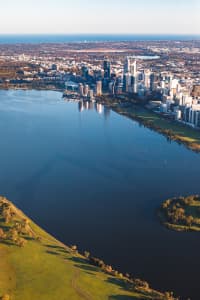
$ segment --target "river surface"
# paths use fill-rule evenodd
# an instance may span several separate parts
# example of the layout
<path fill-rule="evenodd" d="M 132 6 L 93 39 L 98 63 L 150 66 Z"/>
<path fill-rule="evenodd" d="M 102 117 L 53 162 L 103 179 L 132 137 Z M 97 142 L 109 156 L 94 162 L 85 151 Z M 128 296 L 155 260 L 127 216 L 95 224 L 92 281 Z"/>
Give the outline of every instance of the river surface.
<path fill-rule="evenodd" d="M 67 244 L 77 244 L 80 250 L 87 250 L 119 270 L 133 274 L 150 282 L 153 287 L 162 290 L 174 290 L 176 294 L 196 300 L 200 300 L 200 233 L 179 233 L 167 230 L 159 224 L 155 212 L 161 202 L 169 197 L 200 193 L 200 155 L 193 152 L 174 142 L 169 143 L 164 136 L 141 126 L 137 123 L 100 106 L 90 105 L 85 106 L 72 102 L 65 102 L 60 92 L 42 91 L 9 91 L 0 91 L 0 193 L 6 196 L 46 230 Z"/>

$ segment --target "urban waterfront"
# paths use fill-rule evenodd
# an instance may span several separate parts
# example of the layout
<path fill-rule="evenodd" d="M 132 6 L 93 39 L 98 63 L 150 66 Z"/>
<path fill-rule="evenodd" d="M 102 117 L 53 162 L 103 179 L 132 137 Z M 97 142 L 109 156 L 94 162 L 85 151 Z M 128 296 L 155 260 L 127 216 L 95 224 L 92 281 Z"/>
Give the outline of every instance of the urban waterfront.
<path fill-rule="evenodd" d="M 63 101 L 61 93 L 48 91 L 11 91 L 0 91 L 0 132 L 1 136 L 0 183 L 1 194 L 5 195 L 46 230 L 67 244 L 76 244 L 80 250 L 87 250 L 122 271 L 144 279 L 160 290 L 174 290 L 177 295 L 199 299 L 200 289 L 198 283 L 200 272 L 199 254 L 200 244 L 198 233 L 183 233 L 171 232 L 160 225 L 156 217 L 156 210 L 162 201 L 170 197 L 199 193 L 199 176 L 200 156 L 175 142 L 169 142 L 165 137 L 111 111 L 107 108 L 93 104 L 83 106 L 76 102 Z"/>

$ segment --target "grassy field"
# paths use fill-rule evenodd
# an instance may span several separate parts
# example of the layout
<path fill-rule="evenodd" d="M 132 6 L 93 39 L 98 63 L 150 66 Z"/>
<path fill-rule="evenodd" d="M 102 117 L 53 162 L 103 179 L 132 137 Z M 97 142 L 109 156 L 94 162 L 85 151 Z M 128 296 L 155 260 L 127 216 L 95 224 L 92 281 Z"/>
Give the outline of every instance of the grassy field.
<path fill-rule="evenodd" d="M 200 152 L 200 130 L 196 130 L 190 127 L 180 123 L 165 118 L 160 115 L 148 110 L 143 107 L 139 105 L 135 105 L 128 107 L 122 107 L 118 105 L 114 109 L 115 111 L 132 119 L 137 120 L 142 123 L 146 126 L 155 130 L 163 134 L 176 141 L 185 144 L 189 148 L 195 151 Z"/>
<path fill-rule="evenodd" d="M 56 300 L 60 299 L 65 300 L 77 300 L 81 299 L 92 300 L 122 300 L 145 299 L 171 299 L 160 293 L 155 291 L 148 287 L 144 288 L 133 287 L 125 277 L 114 276 L 107 274 L 98 267 L 91 265 L 86 258 L 73 249 L 62 244 L 40 228 L 29 219 L 18 209 L 4 198 L 0 198 L 0 228 L 6 233 L 13 229 L 15 225 L 26 220 L 31 235 L 22 234 L 23 238 L 27 242 L 21 247 L 10 239 L 5 237 L 0 239 L 0 299 L 7 294 L 11 300 Z M 8 204 L 14 214 L 11 220 L 5 221 L 1 201 Z"/>
<path fill-rule="evenodd" d="M 166 226 L 169 230 L 170 229 L 177 231 L 200 231 L 200 196 L 196 195 L 191 195 L 193 196 L 175 198 L 166 200 L 161 206 L 158 211 L 158 215 L 162 224 Z"/>

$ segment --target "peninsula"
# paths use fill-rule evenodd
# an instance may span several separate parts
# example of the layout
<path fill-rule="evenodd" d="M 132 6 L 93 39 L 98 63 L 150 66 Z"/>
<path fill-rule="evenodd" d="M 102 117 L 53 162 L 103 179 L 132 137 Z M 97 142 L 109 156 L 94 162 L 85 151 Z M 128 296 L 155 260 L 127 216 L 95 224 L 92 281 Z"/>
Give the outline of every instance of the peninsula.
<path fill-rule="evenodd" d="M 191 196 L 174 198 L 166 200 L 161 206 L 158 211 L 158 216 L 162 224 L 168 228 L 177 231 L 200 231 L 200 196 L 198 195 L 193 195 Z"/>
<path fill-rule="evenodd" d="M 39 227 L 4 197 L 0 197 L 0 257 L 4 259 L 0 259 L 0 300 L 30 300 L 34 299 L 47 300 L 55 300 L 59 299 L 74 300 L 84 299 L 89 300 L 118 300 L 116 299 L 125 300 L 147 299 L 158 300 L 176 300 L 171 292 L 162 293 L 150 288 L 149 284 L 143 280 L 132 278 L 129 274 L 124 275 L 103 262 L 102 260 L 91 256 L 89 252 L 85 251 L 84 254 L 80 254 L 75 245 L 67 246 L 58 241 Z"/>

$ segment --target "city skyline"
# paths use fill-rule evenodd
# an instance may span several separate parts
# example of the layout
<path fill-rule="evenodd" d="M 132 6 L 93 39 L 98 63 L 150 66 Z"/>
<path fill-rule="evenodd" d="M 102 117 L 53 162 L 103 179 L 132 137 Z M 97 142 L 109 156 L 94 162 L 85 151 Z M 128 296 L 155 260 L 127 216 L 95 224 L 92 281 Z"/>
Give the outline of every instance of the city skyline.
<path fill-rule="evenodd" d="M 93 2 L 78 0 L 72 2 L 61 0 L 54 1 L 50 0 L 39 1 L 39 0 L 32 1 L 18 0 L 20 1 L 9 0 L 1 5 L 0 34 L 78 34 L 110 34 L 173 34 L 200 34 L 200 20 L 199 18 L 200 0 L 182 1 L 179 0 L 175 2 L 171 0 L 166 3 L 162 3 L 157 0 L 148 1 L 146 0 L 136 1 L 132 0 L 116 1 L 112 0 L 108 1 L 102 0 L 101 2 L 93 1 Z"/>

